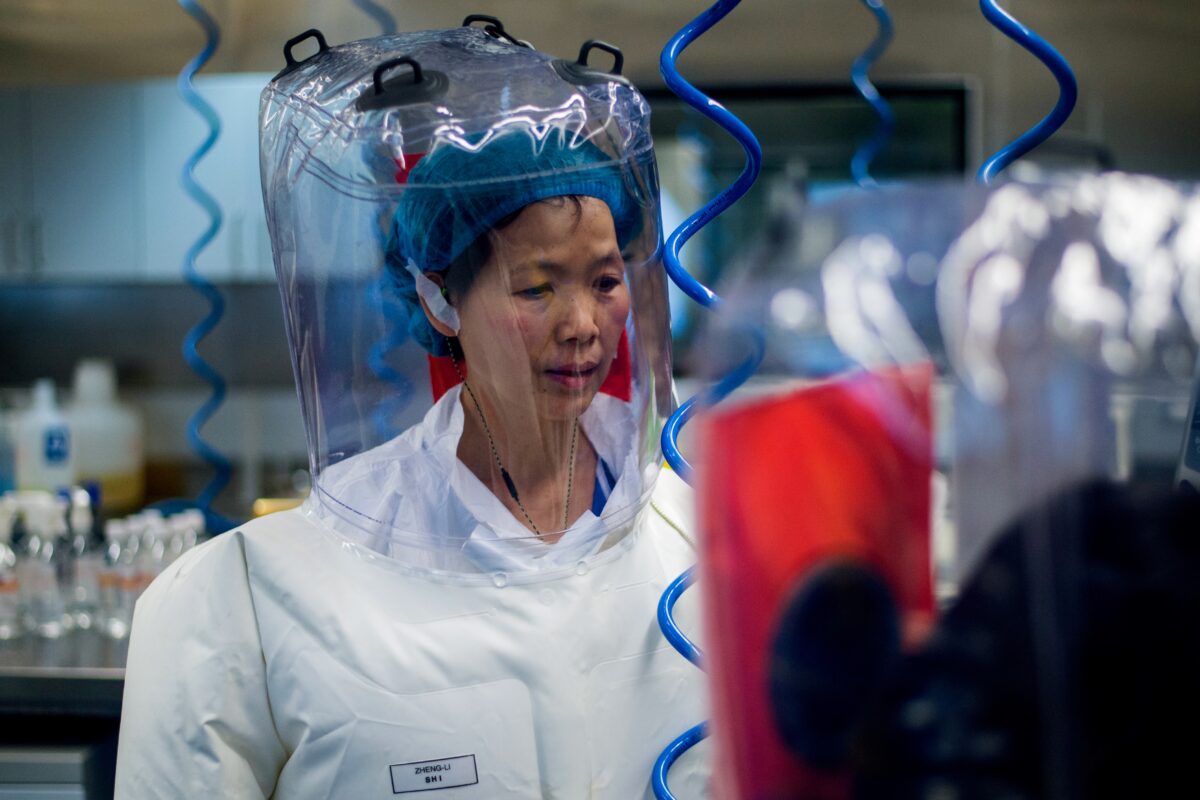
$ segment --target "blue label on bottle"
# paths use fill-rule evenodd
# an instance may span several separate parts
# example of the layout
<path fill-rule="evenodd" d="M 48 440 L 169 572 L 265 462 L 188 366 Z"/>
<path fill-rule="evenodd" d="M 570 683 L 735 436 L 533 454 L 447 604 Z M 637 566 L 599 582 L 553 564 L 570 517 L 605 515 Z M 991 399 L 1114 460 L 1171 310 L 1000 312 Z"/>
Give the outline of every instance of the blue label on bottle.
<path fill-rule="evenodd" d="M 69 431 L 64 427 L 52 427 L 45 430 L 44 449 L 45 461 L 50 464 L 61 464 L 67 462 L 69 455 Z"/>

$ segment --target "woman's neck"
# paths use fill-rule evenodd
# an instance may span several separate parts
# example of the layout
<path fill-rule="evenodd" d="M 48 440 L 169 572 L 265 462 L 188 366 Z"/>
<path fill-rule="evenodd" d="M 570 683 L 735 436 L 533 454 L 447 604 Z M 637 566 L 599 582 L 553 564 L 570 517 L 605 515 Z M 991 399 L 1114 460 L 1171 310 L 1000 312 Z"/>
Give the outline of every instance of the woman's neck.
<path fill-rule="evenodd" d="M 479 391 L 471 392 L 464 387 L 461 397 L 464 425 L 457 451 L 458 459 L 507 506 L 519 522 L 540 533 L 555 532 L 564 529 L 564 508 L 568 527 L 591 506 L 597 464 L 595 451 L 575 419 L 549 420 L 539 416 L 530 408 L 521 413 L 507 412 Z M 507 472 L 520 500 L 512 496 L 500 468 Z"/>

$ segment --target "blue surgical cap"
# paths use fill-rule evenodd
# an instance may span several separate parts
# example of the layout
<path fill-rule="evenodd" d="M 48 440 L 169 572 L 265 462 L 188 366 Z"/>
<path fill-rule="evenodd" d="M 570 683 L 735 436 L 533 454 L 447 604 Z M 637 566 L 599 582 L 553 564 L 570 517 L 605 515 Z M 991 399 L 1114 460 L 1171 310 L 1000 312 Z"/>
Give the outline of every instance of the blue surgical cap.
<path fill-rule="evenodd" d="M 465 147 L 442 141 L 413 168 L 394 214 L 387 254 L 388 277 L 406 309 L 408 331 L 430 354 L 449 355 L 444 339 L 430 325 L 420 305 L 414 280 L 406 267 L 410 259 L 421 272 L 444 272 L 470 245 L 502 219 L 535 202 L 554 197 L 573 195 L 593 197 L 605 202 L 612 213 L 618 244 L 623 249 L 641 229 L 641 208 L 627 187 L 621 164 L 589 141 L 574 139 L 560 130 L 539 139 L 524 130 L 495 135 L 480 146 Z"/>

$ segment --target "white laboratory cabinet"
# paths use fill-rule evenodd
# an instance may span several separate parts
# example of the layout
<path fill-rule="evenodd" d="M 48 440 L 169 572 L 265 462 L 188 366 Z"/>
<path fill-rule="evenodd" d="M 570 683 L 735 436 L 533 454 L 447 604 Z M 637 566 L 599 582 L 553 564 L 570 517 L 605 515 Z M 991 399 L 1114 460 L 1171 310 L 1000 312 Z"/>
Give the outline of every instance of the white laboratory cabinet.
<path fill-rule="evenodd" d="M 221 205 L 222 222 L 216 237 L 195 261 L 201 274 L 215 280 L 269 280 L 274 278 L 264 214 L 258 163 L 258 97 L 271 76 L 266 74 L 245 74 L 196 79 L 197 90 L 220 117 L 221 130 L 215 145 L 194 169 L 195 180 Z M 182 102 L 173 79 L 144 83 L 140 123 L 146 149 L 145 160 L 157 168 L 142 175 L 145 206 L 146 278 L 153 281 L 178 281 L 187 249 L 209 225 L 209 215 L 186 194 L 180 178 L 184 164 L 209 133 L 206 121 L 196 111 Z"/>
<path fill-rule="evenodd" d="M 173 77 L 145 82 L 88 86 L 0 89 L 0 279 L 15 281 L 116 282 L 179 282 L 185 253 L 208 226 L 208 215 L 184 192 L 180 177 L 186 160 L 207 137 L 207 124 L 179 95 Z M 200 254 L 195 264 L 203 276 L 215 281 L 272 281 L 273 275 L 259 183 L 257 117 L 259 94 L 271 76 L 259 73 L 197 77 L 196 88 L 221 117 L 221 131 L 216 143 L 195 169 L 196 180 L 218 201 L 223 219 L 217 236 Z"/>
<path fill-rule="evenodd" d="M 29 92 L 30 165 L 30 225 L 32 233 L 34 277 L 111 280 L 141 273 L 143 253 L 137 242 L 142 203 L 135 190 L 144 165 L 138 151 L 137 109 L 141 98 L 138 85 L 117 85 L 101 87 L 40 87 Z"/>

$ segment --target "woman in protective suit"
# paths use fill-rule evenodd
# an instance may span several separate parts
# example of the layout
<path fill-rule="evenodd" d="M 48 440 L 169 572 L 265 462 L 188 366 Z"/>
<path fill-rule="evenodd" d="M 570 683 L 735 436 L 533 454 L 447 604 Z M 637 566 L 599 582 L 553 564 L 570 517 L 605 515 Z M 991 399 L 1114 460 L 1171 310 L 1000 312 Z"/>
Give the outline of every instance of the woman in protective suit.
<path fill-rule="evenodd" d="M 129 654 L 117 776 L 118 796 L 387 797 L 424 790 L 445 798 L 627 798 L 648 796 L 653 759 L 675 735 L 704 718 L 702 676 L 665 643 L 655 623 L 655 606 L 665 585 L 692 562 L 690 492 L 660 464 L 656 435 L 670 405 L 667 323 L 655 175 L 644 100 L 628 83 L 467 28 L 385 37 L 328 49 L 277 77 L 264 91 L 262 109 L 264 195 L 310 449 L 314 488 L 302 508 L 258 519 L 193 551 L 167 569 L 138 602 Z M 688 754 L 671 773 L 680 796 L 699 796 L 706 784 L 703 754 Z M 401 81 L 380 73 L 399 55 L 417 64 Z"/>

